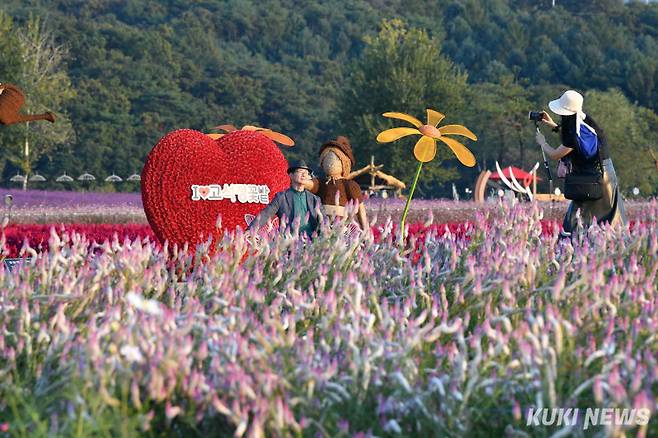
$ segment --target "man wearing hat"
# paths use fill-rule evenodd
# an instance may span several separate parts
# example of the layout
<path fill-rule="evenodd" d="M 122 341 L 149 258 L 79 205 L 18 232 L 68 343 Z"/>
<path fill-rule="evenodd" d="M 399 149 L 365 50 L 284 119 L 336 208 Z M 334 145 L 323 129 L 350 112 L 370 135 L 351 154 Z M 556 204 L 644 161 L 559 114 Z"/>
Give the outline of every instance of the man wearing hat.
<path fill-rule="evenodd" d="M 259 213 L 249 226 L 249 230 L 257 229 L 269 220 L 275 215 L 279 218 L 280 223 L 290 228 L 297 221 L 299 221 L 299 233 L 309 236 L 316 231 L 321 219 L 321 205 L 320 198 L 305 189 L 305 185 L 311 178 L 312 170 L 304 160 L 291 162 L 288 169 L 291 185 L 288 190 L 277 193 L 271 203 Z"/>

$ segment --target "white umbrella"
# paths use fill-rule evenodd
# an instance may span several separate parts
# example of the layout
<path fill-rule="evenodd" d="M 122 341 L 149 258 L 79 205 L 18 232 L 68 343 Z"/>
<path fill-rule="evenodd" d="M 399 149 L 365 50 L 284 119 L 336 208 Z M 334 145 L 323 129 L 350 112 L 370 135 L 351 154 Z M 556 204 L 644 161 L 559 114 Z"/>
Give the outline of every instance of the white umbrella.
<path fill-rule="evenodd" d="M 29 181 L 34 182 L 42 182 L 46 181 L 46 178 L 37 173 L 35 173 L 35 174 L 29 177 Z"/>
<path fill-rule="evenodd" d="M 73 178 L 67 175 L 65 171 L 64 174 L 56 178 L 56 182 L 70 182 L 74 181 Z"/>
<path fill-rule="evenodd" d="M 140 175 L 135 173 L 135 174 L 130 175 L 127 179 L 127 181 L 141 181 L 141 177 Z"/>
<path fill-rule="evenodd" d="M 96 179 L 92 174 L 88 173 L 84 173 L 77 178 L 80 181 L 92 181 Z"/>
<path fill-rule="evenodd" d="M 18 174 L 10 178 L 10 181 L 13 182 L 21 182 L 21 183 L 25 181 L 25 177 L 22 175 Z"/>
<path fill-rule="evenodd" d="M 107 177 L 105 180 L 107 182 L 119 182 L 123 181 L 123 179 L 113 173 L 112 175 Z"/>

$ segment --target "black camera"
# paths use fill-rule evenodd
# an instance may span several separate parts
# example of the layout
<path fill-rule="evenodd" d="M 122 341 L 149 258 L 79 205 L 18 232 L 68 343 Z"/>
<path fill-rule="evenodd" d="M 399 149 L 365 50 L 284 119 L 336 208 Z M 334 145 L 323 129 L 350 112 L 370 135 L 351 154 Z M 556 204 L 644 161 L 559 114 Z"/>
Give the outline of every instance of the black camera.
<path fill-rule="evenodd" d="M 539 111 L 532 111 L 528 113 L 528 119 L 537 122 L 539 122 L 543 120 L 543 112 Z"/>

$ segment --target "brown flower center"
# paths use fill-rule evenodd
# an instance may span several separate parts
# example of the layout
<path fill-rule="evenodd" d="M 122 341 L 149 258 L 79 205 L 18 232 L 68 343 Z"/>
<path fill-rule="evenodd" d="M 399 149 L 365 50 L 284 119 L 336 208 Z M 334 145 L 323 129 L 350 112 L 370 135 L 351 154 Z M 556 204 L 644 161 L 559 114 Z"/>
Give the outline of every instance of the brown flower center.
<path fill-rule="evenodd" d="M 434 138 L 437 138 L 441 136 L 441 134 L 439 130 L 435 127 L 430 125 L 424 125 L 419 128 L 419 130 L 422 135 Z"/>

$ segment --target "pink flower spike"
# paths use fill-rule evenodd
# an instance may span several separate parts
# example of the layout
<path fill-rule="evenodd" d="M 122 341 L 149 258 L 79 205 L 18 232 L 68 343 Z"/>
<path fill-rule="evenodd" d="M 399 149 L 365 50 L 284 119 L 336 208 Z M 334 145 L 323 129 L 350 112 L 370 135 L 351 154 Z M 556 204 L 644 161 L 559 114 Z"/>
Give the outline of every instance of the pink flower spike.
<path fill-rule="evenodd" d="M 518 401 L 516 400 L 514 400 L 513 407 L 513 411 L 512 409 L 514 419 L 517 421 L 520 421 L 522 416 L 521 407 Z"/>
<path fill-rule="evenodd" d="M 165 406 L 165 413 L 167 420 L 171 420 L 177 416 L 181 413 L 181 408 L 176 406 L 172 406 L 170 402 L 168 400 Z"/>

